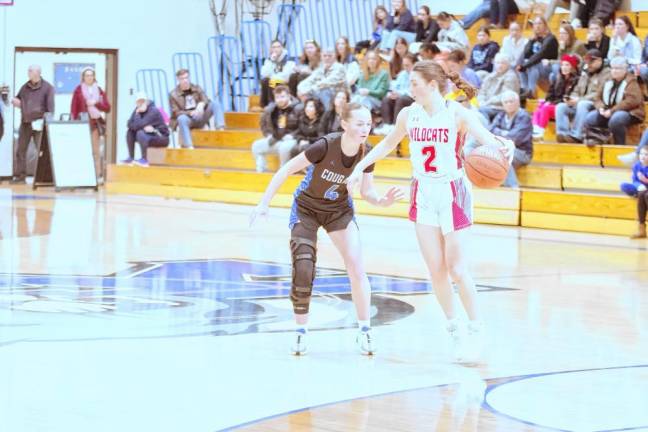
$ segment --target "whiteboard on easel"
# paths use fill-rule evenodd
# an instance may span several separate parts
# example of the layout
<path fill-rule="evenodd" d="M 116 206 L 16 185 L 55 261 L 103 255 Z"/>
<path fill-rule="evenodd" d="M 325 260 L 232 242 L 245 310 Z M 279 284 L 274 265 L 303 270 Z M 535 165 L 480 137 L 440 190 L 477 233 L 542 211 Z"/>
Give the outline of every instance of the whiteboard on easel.
<path fill-rule="evenodd" d="M 47 134 L 55 187 L 60 188 L 97 187 L 94 159 L 92 149 L 91 133 L 88 121 L 74 121 L 70 122 L 50 121 L 47 124 Z"/>

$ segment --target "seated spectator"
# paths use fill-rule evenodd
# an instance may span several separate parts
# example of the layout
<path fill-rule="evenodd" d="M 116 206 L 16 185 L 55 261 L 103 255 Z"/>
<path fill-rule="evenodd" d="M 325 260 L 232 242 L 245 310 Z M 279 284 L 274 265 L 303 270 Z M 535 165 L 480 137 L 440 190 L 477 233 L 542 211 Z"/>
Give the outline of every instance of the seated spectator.
<path fill-rule="evenodd" d="M 490 31 L 486 26 L 480 28 L 477 34 L 477 43 L 472 49 L 469 61 L 467 65 L 470 69 L 474 70 L 480 80 L 493 71 L 493 62 L 495 55 L 499 52 L 500 46 L 495 42 L 490 40 Z"/>
<path fill-rule="evenodd" d="M 317 98 L 309 97 L 304 103 L 304 109 L 299 113 L 297 129 L 295 133 L 296 144 L 291 151 L 291 157 L 298 155 L 314 142 L 321 137 L 321 124 L 322 116 L 324 112 L 324 108 L 322 104 Z"/>
<path fill-rule="evenodd" d="M 252 145 L 252 152 L 256 162 L 256 168 L 257 172 L 267 172 L 267 166 L 266 155 L 271 154 L 278 154 L 281 166 L 290 159 L 291 151 L 297 143 L 294 136 L 297 130 L 298 114 L 296 108 L 299 102 L 296 98 L 292 97 L 287 86 L 283 85 L 279 85 L 273 90 L 275 102 L 267 106 L 262 115 L 261 122 L 261 130 L 264 137 L 255 141 Z"/>
<path fill-rule="evenodd" d="M 483 18 L 486 18 L 490 16 L 491 6 L 491 0 L 482 0 L 480 4 L 476 8 L 471 11 L 463 18 L 459 22 L 464 29 L 468 29 L 474 25 L 478 21 Z"/>
<path fill-rule="evenodd" d="M 360 67 L 352 51 L 348 38 L 345 36 L 340 36 L 336 42 L 336 58 L 337 62 L 343 65 L 345 69 L 347 84 L 350 87 L 354 87 L 360 74 Z"/>
<path fill-rule="evenodd" d="M 422 43 L 419 49 L 418 54 L 420 60 L 434 60 L 437 55 L 441 52 L 437 45 L 434 43 Z"/>
<path fill-rule="evenodd" d="M 466 66 L 466 55 L 464 51 L 460 50 L 453 50 L 448 56 L 445 63 L 447 67 L 448 71 L 457 73 L 466 81 L 474 87 L 479 88 L 481 84 L 480 78 L 477 75 L 474 70 Z"/>
<path fill-rule="evenodd" d="M 557 141 L 563 143 L 571 143 L 582 142 L 583 138 L 582 131 L 586 116 L 591 110 L 595 109 L 594 104 L 598 95 L 602 88 L 604 83 L 609 79 L 609 69 L 604 67 L 602 53 L 596 49 L 591 49 L 584 57 L 585 65 L 578 82 L 571 94 L 563 101 L 557 105 L 555 114 L 556 120 Z M 573 122 L 570 126 L 570 118 L 573 118 Z"/>
<path fill-rule="evenodd" d="M 606 59 L 608 55 L 610 44 L 610 38 L 604 33 L 605 29 L 602 21 L 598 18 L 594 18 L 589 21 L 586 47 L 588 51 L 594 49 L 598 49 L 602 54 L 604 59 Z"/>
<path fill-rule="evenodd" d="M 633 165 L 632 172 L 632 183 L 621 183 L 621 190 L 628 195 L 637 198 L 638 228 L 637 233 L 631 236 L 632 239 L 647 238 L 646 225 L 646 214 L 648 210 L 648 146 L 644 145 L 639 148 L 639 160 Z"/>
<path fill-rule="evenodd" d="M 578 81 L 578 70 L 579 60 L 575 55 L 564 54 L 561 59 L 560 74 L 550 88 L 545 100 L 540 103 L 533 114 L 533 138 L 543 138 L 545 129 L 550 120 L 555 118 L 556 105 L 565 100 L 571 95 Z"/>
<path fill-rule="evenodd" d="M 490 22 L 492 26 L 497 29 L 501 29 L 505 28 L 508 19 L 508 15 L 513 14 L 519 13 L 519 8 L 514 0 L 491 0 L 490 7 Z"/>
<path fill-rule="evenodd" d="M 419 8 L 416 21 L 416 33 L 415 42 L 421 43 L 428 42 L 436 42 L 438 39 L 438 35 L 440 28 L 436 20 L 432 17 L 428 6 L 423 5 Z M 416 46 L 416 53 L 418 50 L 418 46 Z"/>
<path fill-rule="evenodd" d="M 584 7 L 581 0 L 576 0 L 572 1 L 566 0 L 549 0 L 548 6 L 547 6 L 544 17 L 546 21 L 549 21 L 554 14 L 557 7 L 561 7 L 570 11 L 570 15 L 569 20 L 572 24 L 579 24 L 575 27 L 579 28 L 582 27 L 580 18 L 584 12 Z"/>
<path fill-rule="evenodd" d="M 321 124 L 321 135 L 325 135 L 330 133 L 343 131 L 341 124 L 341 116 L 344 108 L 350 99 L 349 92 L 342 90 L 337 92 L 333 101 L 333 107 L 327 110 L 322 117 Z"/>
<path fill-rule="evenodd" d="M 534 37 L 527 43 L 522 57 L 518 63 L 517 69 L 520 74 L 522 96 L 526 98 L 535 98 L 537 83 L 541 80 L 545 80 L 549 78 L 551 68 L 548 66 L 548 60 L 553 60 L 558 58 L 558 43 L 555 37 L 550 31 L 546 20 L 542 17 L 536 17 L 533 22 Z M 543 63 L 543 59 L 547 61 Z"/>
<path fill-rule="evenodd" d="M 441 51 L 445 51 L 449 52 L 455 50 L 469 50 L 470 44 L 468 37 L 459 22 L 451 15 L 446 12 L 442 12 L 437 15 L 437 22 L 440 28 L 438 35 L 438 41 L 437 45 Z"/>
<path fill-rule="evenodd" d="M 147 156 L 149 147 L 163 148 L 168 146 L 170 132 L 159 110 L 155 106 L 153 102 L 149 101 L 145 93 L 140 92 L 136 96 L 136 107 L 127 123 L 128 128 L 127 133 L 127 141 L 129 157 L 121 162 L 129 165 L 133 163 L 137 165 L 146 167 L 149 166 Z M 136 141 L 140 145 L 141 155 L 141 159 L 135 160 L 135 145 Z"/>
<path fill-rule="evenodd" d="M 641 43 L 636 34 L 634 27 L 627 16 L 621 16 L 615 20 L 613 36 L 610 42 L 610 48 L 608 54 L 608 59 L 611 60 L 616 57 L 624 57 L 629 65 L 633 66 L 641 63 Z"/>
<path fill-rule="evenodd" d="M 169 99 L 171 110 L 171 118 L 170 125 L 172 130 L 175 130 L 178 126 L 181 139 L 182 147 L 189 148 L 193 148 L 191 129 L 201 129 L 208 124 L 213 114 L 213 109 L 214 105 L 209 99 L 201 87 L 191 83 L 188 69 L 179 69 L 176 74 L 178 85 L 169 95 Z"/>
<path fill-rule="evenodd" d="M 382 101 L 381 110 L 383 124 L 381 127 L 374 130 L 375 134 L 387 135 L 393 129 L 395 121 L 398 115 L 403 108 L 410 105 L 415 101 L 411 98 L 409 89 L 410 85 L 410 74 L 417 59 L 412 54 L 408 53 L 403 59 L 403 68 L 399 73 L 395 79 L 391 81 L 389 91 L 386 96 Z"/>
<path fill-rule="evenodd" d="M 397 39 L 402 38 L 406 40 L 408 44 L 414 42 L 416 37 L 415 28 L 415 23 L 413 15 L 407 7 L 405 0 L 391 0 L 392 6 L 393 14 L 388 21 L 386 28 L 383 32 L 380 47 L 381 51 L 388 51 L 394 48 Z"/>
<path fill-rule="evenodd" d="M 510 59 L 508 55 L 500 52 L 495 56 L 494 63 L 494 71 L 486 76 L 482 82 L 481 89 L 477 97 L 479 104 L 479 112 L 486 117 L 489 122 L 500 112 L 503 110 L 502 97 L 505 91 L 512 91 L 519 94 L 520 86 L 519 79 L 516 73 L 510 66 Z"/>
<path fill-rule="evenodd" d="M 642 51 L 641 63 L 635 67 L 635 74 L 640 77 L 644 84 L 648 84 L 648 36 L 646 36 L 644 43 L 644 47 Z"/>
<path fill-rule="evenodd" d="M 589 113 L 585 121 L 585 144 L 589 145 L 601 144 L 590 138 L 588 129 L 593 128 L 609 129 L 613 137 L 615 144 L 622 145 L 626 143 L 626 131 L 629 125 L 644 122 L 644 104 L 641 90 L 634 74 L 628 72 L 628 63 L 624 57 L 614 57 L 610 63 L 611 67 L 611 79 L 605 82 L 597 97 L 595 104 L 596 110 Z"/>
<path fill-rule="evenodd" d="M 372 111 L 378 109 L 389 88 L 389 76 L 386 70 L 380 68 L 380 58 L 375 51 L 368 51 L 363 58 L 362 69 L 362 73 L 358 81 L 356 91 L 351 100 L 352 103 L 358 103 L 366 107 Z"/>
<path fill-rule="evenodd" d="M 294 62 L 288 59 L 288 55 L 280 41 L 276 40 L 271 43 L 270 57 L 265 60 L 260 72 L 261 82 L 261 88 L 260 103 L 261 107 L 267 106 L 271 101 L 271 94 L 274 88 L 280 84 L 288 84 L 290 76 L 295 66 Z"/>
<path fill-rule="evenodd" d="M 320 66 L 321 60 L 321 50 L 319 44 L 313 40 L 307 40 L 303 46 L 303 51 L 289 78 L 289 88 L 292 95 L 297 95 L 297 90 L 298 84 L 310 76 L 314 70 L 315 70 Z"/>
<path fill-rule="evenodd" d="M 523 55 L 525 47 L 529 40 L 523 36 L 520 25 L 516 22 L 512 22 L 509 27 L 509 35 L 505 36 L 502 43 L 501 52 L 509 56 L 511 65 L 517 65 Z"/>
<path fill-rule="evenodd" d="M 564 23 L 560 25 L 558 39 L 559 48 L 558 53 L 558 58 L 561 59 L 565 55 L 575 55 L 580 61 L 587 52 L 585 45 L 580 41 L 576 39 L 574 28 L 570 24 Z M 550 79 L 552 83 L 558 76 L 561 65 L 561 61 L 557 60 L 548 60 L 548 61 L 552 69 Z"/>
<path fill-rule="evenodd" d="M 406 39 L 400 38 L 396 41 L 391 58 L 389 62 L 389 70 L 391 79 L 395 79 L 402 69 L 402 62 L 404 57 L 408 52 L 408 45 Z"/>
<path fill-rule="evenodd" d="M 72 120 L 79 120 L 86 115 L 90 125 L 93 154 L 97 178 L 102 178 L 102 157 L 100 147 L 100 137 L 105 136 L 106 130 L 106 124 L 103 115 L 111 110 L 111 106 L 105 93 L 97 84 L 95 70 L 91 67 L 85 67 L 81 73 L 81 83 L 75 89 L 72 97 L 70 115 Z"/>
<path fill-rule="evenodd" d="M 297 92 L 298 96 L 302 99 L 307 96 L 314 96 L 321 100 L 325 108 L 328 109 L 332 99 L 337 92 L 348 88 L 346 75 L 344 66 L 337 62 L 334 48 L 325 48 L 322 52 L 322 63 L 310 76 L 299 84 Z"/>
<path fill-rule="evenodd" d="M 531 118 L 527 112 L 520 107 L 520 102 L 519 95 L 512 91 L 505 91 L 502 95 L 502 102 L 504 110 L 496 115 L 488 127 L 489 131 L 494 134 L 514 141 L 516 147 L 511 168 L 505 181 L 503 186 L 512 187 L 518 187 L 518 181 L 515 169 L 530 163 L 533 155 L 532 130 L 532 123 Z"/>
<path fill-rule="evenodd" d="M 607 26 L 610 22 L 615 13 L 620 7 L 622 2 L 619 0 L 601 0 L 591 1 L 586 2 L 589 4 L 594 3 L 594 7 L 591 16 L 590 21 L 593 19 L 597 19 L 601 20 L 604 26 Z"/>

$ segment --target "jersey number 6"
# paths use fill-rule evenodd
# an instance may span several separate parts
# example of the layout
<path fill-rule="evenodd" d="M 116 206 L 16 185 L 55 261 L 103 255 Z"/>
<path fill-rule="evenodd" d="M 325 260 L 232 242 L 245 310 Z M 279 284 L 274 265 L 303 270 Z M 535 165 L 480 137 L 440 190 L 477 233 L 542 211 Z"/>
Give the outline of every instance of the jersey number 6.
<path fill-rule="evenodd" d="M 324 197 L 325 199 L 333 201 L 337 200 L 339 196 L 339 193 L 335 191 L 339 188 L 339 185 L 333 185 L 325 192 Z"/>
<path fill-rule="evenodd" d="M 436 150 L 434 146 L 426 146 L 428 147 L 423 147 L 422 150 L 423 155 L 427 156 L 427 158 L 424 163 L 425 172 L 437 172 L 437 168 L 434 166 L 432 164 L 436 157 Z"/>

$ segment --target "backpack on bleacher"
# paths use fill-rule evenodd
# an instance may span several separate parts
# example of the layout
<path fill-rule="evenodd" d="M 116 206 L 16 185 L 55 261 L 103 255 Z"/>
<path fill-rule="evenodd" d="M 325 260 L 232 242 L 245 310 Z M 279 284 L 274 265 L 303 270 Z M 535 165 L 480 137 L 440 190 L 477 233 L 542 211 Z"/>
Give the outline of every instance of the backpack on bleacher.
<path fill-rule="evenodd" d="M 608 144 L 611 138 L 611 133 L 608 127 L 590 126 L 585 128 L 584 135 L 584 144 L 589 146 L 593 145 Z"/>

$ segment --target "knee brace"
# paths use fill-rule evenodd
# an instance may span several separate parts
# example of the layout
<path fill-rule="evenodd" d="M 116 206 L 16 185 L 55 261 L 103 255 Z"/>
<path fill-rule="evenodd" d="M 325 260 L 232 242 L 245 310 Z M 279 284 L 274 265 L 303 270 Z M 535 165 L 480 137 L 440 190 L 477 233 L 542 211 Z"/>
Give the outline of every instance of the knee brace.
<path fill-rule="evenodd" d="M 293 237 L 290 242 L 293 266 L 292 273 L 291 302 L 292 301 L 295 314 L 308 314 L 310 301 L 316 269 L 316 243 L 309 239 L 298 237 Z"/>

